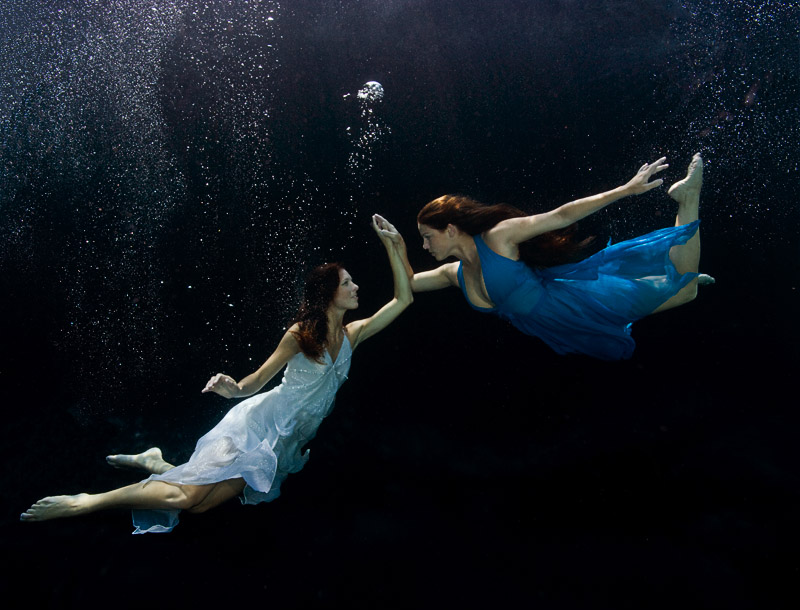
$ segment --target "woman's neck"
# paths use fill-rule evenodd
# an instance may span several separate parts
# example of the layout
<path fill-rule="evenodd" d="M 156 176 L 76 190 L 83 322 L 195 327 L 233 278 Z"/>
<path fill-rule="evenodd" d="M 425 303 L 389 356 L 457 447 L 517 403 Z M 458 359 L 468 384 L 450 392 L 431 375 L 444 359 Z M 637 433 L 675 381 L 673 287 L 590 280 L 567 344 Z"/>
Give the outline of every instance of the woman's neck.
<path fill-rule="evenodd" d="M 326 314 L 328 321 L 328 340 L 340 338 L 343 331 L 343 317 L 346 310 L 332 307 L 327 310 Z"/>
<path fill-rule="evenodd" d="M 473 237 L 465 233 L 461 233 L 454 245 L 452 255 L 460 260 L 468 266 L 470 266 L 478 264 L 479 260 L 478 252 Z"/>

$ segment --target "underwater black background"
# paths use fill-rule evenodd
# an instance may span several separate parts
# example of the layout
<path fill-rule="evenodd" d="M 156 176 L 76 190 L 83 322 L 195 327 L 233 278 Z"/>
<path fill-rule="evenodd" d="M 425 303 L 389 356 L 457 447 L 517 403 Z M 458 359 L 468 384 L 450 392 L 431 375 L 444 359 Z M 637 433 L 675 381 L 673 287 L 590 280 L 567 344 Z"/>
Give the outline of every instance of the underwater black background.
<path fill-rule="evenodd" d="M 159 182 L 157 165 L 116 121 L 98 83 L 77 145 L 73 131 L 42 153 L 33 140 L 58 123 L 41 107 L 4 115 L 1 274 L 3 506 L 1 592 L 46 607 L 215 603 L 272 605 L 283 608 L 476 606 L 558 608 L 769 608 L 796 607 L 799 574 L 797 409 L 798 313 L 798 13 L 796 3 L 567 1 L 293 1 L 277 7 L 271 81 L 237 79 L 237 62 L 255 42 L 236 29 L 240 13 L 267 7 L 210 1 L 176 3 L 179 24 L 162 47 L 155 90 L 170 176 L 180 176 L 180 189 Z M 558 355 L 498 320 L 472 312 L 456 290 L 422 294 L 394 325 L 359 348 L 333 411 L 311 444 L 311 461 L 287 481 L 277 502 L 251 507 L 232 502 L 201 516 L 186 515 L 169 535 L 131 536 L 130 517 L 123 510 L 40 524 L 19 524 L 18 514 L 42 495 L 101 491 L 139 479 L 105 466 L 104 455 L 161 446 L 168 460 L 179 463 L 231 404 L 198 392 L 214 371 L 243 376 L 268 356 L 293 312 L 303 271 L 332 257 L 343 261 L 361 287 L 361 313 L 369 314 L 392 294 L 388 265 L 368 222 L 372 212 L 385 214 L 405 235 L 415 269 L 434 266 L 417 239 L 414 217 L 421 204 L 448 191 L 537 211 L 623 183 L 644 162 L 667 154 L 666 184 L 681 178 L 695 150 L 705 157 L 701 268 L 718 279 L 694 303 L 635 323 L 637 350 L 630 361 L 611 363 Z M 673 208 L 663 189 L 616 204 L 581 223 L 580 231 L 616 241 L 671 224 Z M 375 147 L 361 149 L 345 128 L 377 129 L 360 118 L 354 94 L 369 79 L 384 85 Z M 249 133 L 234 109 L 243 99 L 271 110 Z M 2 21 L 4 33 L 36 23 L 12 2 Z M 142 173 L 140 195 L 134 178 L 121 194 L 110 186 L 128 165 Z M 3 54 L 5 100 L 20 83 L 9 68 L 18 46 Z M 78 3 L 58 3 L 81 28 L 93 14 Z M 214 58 L 213 70 L 186 61 L 202 53 Z M 44 92 L 26 90 L 28 109 Z M 353 150 L 369 159 L 348 166 Z"/>

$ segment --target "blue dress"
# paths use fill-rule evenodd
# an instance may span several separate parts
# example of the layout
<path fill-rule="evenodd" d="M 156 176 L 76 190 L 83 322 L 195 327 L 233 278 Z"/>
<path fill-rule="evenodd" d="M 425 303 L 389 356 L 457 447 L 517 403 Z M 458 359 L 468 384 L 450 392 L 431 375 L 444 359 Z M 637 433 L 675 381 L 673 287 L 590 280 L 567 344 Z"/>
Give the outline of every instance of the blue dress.
<path fill-rule="evenodd" d="M 636 342 L 630 337 L 631 323 L 649 314 L 679 291 L 699 274 L 695 273 L 679 274 L 669 258 L 670 247 L 687 242 L 698 230 L 699 220 L 690 224 L 662 229 L 636 238 L 611 245 L 580 262 L 537 270 L 533 270 L 521 261 L 515 261 L 491 251 L 479 235 L 473 238 L 479 255 L 485 287 L 495 307 L 487 308 L 470 305 L 478 311 L 498 315 L 526 334 L 540 338 L 559 354 L 579 353 L 605 360 L 627 359 L 632 355 Z M 459 284 L 468 302 L 461 263 L 457 269 Z"/>
<path fill-rule="evenodd" d="M 313 438 L 324 417 L 331 411 L 336 393 L 347 377 L 353 352 L 346 333 L 335 362 L 326 350 L 322 364 L 310 360 L 302 353 L 298 353 L 288 362 L 281 384 L 269 391 L 249 397 L 232 408 L 215 427 L 198 440 L 195 450 L 187 462 L 162 474 L 150 476 L 146 481 L 162 481 L 175 484 L 203 485 L 241 477 L 247 483 L 242 496 L 242 503 L 253 504 L 271 501 L 279 496 L 281 484 L 288 474 L 298 472 L 309 458 L 309 451 L 301 452 L 304 445 Z M 136 509 L 132 511 L 135 534 L 170 532 L 178 522 L 179 510 Z"/>

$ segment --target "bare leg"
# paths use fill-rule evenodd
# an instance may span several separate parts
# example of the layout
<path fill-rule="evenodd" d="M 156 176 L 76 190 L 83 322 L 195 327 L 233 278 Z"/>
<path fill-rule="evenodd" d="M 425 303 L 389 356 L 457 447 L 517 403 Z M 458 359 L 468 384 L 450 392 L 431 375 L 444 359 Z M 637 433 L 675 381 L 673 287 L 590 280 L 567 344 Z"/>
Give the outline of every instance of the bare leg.
<path fill-rule="evenodd" d="M 105 458 L 109 464 L 117 468 L 128 468 L 141 469 L 154 474 L 161 474 L 175 467 L 164 460 L 160 448 L 154 447 L 142 453 L 129 455 L 128 454 L 110 455 Z"/>
<path fill-rule="evenodd" d="M 703 163 L 700 154 L 696 152 L 689 166 L 686 177 L 670 187 L 668 194 L 679 203 L 675 226 L 681 226 L 693 222 L 699 218 L 700 191 L 702 186 L 703 170 Z M 700 256 L 700 236 L 699 230 L 684 244 L 671 247 L 669 255 L 671 260 L 679 273 L 698 272 Z M 698 279 L 695 278 L 677 294 L 657 308 L 654 313 L 678 306 L 694 299 L 697 292 Z M 703 283 L 713 283 L 713 279 L 709 276 L 703 276 Z"/>
<path fill-rule="evenodd" d="M 220 482 L 214 486 L 212 490 L 206 495 L 204 499 L 190 509 L 189 512 L 194 513 L 201 513 L 215 507 L 232 498 L 236 497 L 241 494 L 246 484 L 244 479 L 238 478 Z"/>
<path fill-rule="evenodd" d="M 239 484 L 239 492 L 244 487 L 244 483 L 240 478 L 206 485 L 180 485 L 157 481 L 142 482 L 99 494 L 84 494 L 45 497 L 34 504 L 20 516 L 21 521 L 40 521 L 82 515 L 97 511 L 116 508 L 129 509 L 146 509 L 191 510 L 201 506 L 216 487 L 221 486 L 221 490 L 214 497 L 218 500 L 212 505 L 207 505 L 206 510 L 233 496 L 232 491 Z"/>
<path fill-rule="evenodd" d="M 696 152 L 690 164 L 685 178 L 671 186 L 667 193 L 679 203 L 675 226 L 679 226 L 691 223 L 699 218 L 700 191 L 702 186 L 703 176 L 703 162 L 700 155 Z M 673 247 L 670 252 L 671 259 L 680 273 L 693 272 L 698 272 L 700 253 L 700 240 L 699 231 L 685 244 Z"/>

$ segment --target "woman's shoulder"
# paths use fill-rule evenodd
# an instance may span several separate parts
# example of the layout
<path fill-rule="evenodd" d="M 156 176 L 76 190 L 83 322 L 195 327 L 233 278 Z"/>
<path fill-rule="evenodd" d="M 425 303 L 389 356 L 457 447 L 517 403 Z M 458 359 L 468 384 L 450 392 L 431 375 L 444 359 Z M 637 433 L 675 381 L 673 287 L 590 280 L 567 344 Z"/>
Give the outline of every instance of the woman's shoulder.
<path fill-rule="evenodd" d="M 298 334 L 300 331 L 300 327 L 298 323 L 294 323 L 284 333 L 280 341 L 280 346 L 288 347 L 300 351 L 300 345 L 298 339 Z"/>
<path fill-rule="evenodd" d="M 345 338 L 350 347 L 353 351 L 360 342 L 361 333 L 368 319 L 366 318 L 349 322 L 344 327 L 344 332 Z"/>
<path fill-rule="evenodd" d="M 282 340 L 289 340 L 289 338 L 295 338 L 295 341 L 297 336 L 301 331 L 300 324 L 298 323 L 294 323 L 287 329 L 286 329 L 283 335 Z"/>
<path fill-rule="evenodd" d="M 485 242 L 510 241 L 514 233 L 523 225 L 530 222 L 530 217 L 525 216 L 515 217 L 502 220 L 482 233 L 481 236 Z"/>
<path fill-rule="evenodd" d="M 514 226 L 506 225 L 507 222 L 521 220 L 516 218 L 505 220 L 484 232 L 480 237 L 487 248 L 496 254 L 512 260 L 517 260 L 519 256 L 518 242 L 514 240 Z"/>

